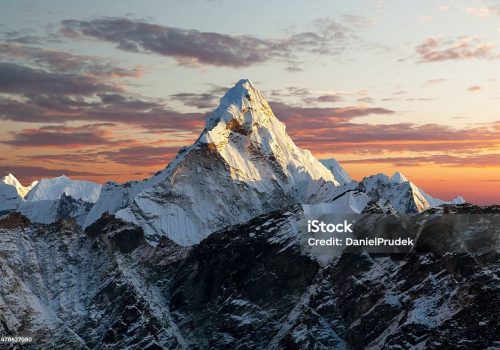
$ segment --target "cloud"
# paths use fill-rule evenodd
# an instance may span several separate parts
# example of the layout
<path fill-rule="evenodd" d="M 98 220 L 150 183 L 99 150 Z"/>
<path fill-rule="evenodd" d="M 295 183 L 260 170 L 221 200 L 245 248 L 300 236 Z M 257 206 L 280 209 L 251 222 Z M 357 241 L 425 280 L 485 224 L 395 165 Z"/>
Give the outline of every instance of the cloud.
<path fill-rule="evenodd" d="M 481 90 L 482 88 L 481 86 L 475 85 L 474 86 L 470 86 L 467 90 L 470 92 L 477 92 Z"/>
<path fill-rule="evenodd" d="M 149 167 L 154 166 L 159 167 L 163 167 L 179 152 L 180 146 L 158 146 L 158 142 L 153 142 L 139 143 L 139 141 L 117 143 L 106 148 L 101 148 L 73 150 L 70 152 L 55 154 L 38 154 L 20 157 L 31 162 L 43 162 L 60 165 L 68 163 L 78 165 L 88 163 L 109 164 L 111 162 L 133 167 Z"/>
<path fill-rule="evenodd" d="M 173 58 L 180 65 L 189 66 L 206 65 L 237 68 L 245 67 L 273 60 L 295 62 L 297 58 L 297 52 L 307 52 L 317 54 L 331 54 L 338 53 L 345 45 L 348 29 L 332 20 L 319 20 L 314 23 L 314 31 L 296 33 L 281 39 L 264 39 L 249 35 L 233 35 L 164 26 L 127 18 L 113 17 L 105 17 L 87 21 L 75 20 L 62 20 L 62 33 L 68 37 L 75 38 L 87 37 L 116 44 L 117 49 L 132 52 L 153 53 Z"/>
<path fill-rule="evenodd" d="M 153 166 L 163 166 L 176 155 L 179 150 L 179 147 L 172 146 L 160 147 L 155 147 L 151 145 L 140 145 L 136 146 L 120 148 L 116 150 L 100 152 L 99 154 L 116 163 L 124 164 L 130 166 L 142 167 Z"/>
<path fill-rule="evenodd" d="M 430 79 L 425 81 L 421 86 L 423 87 L 427 86 L 436 85 L 446 82 L 451 81 L 448 79 L 442 78 L 438 78 L 436 79 Z"/>
<path fill-rule="evenodd" d="M 22 31 L 12 30 L 10 31 L 5 31 L 1 33 L 5 41 L 9 43 L 30 44 L 39 44 L 41 40 L 41 38 L 33 35 L 31 35 L 32 31 L 26 31 L 28 30 Z"/>
<path fill-rule="evenodd" d="M 65 152 L 62 154 L 48 154 L 44 153 L 40 154 L 36 154 L 21 156 L 18 158 L 27 162 L 42 162 L 45 164 L 52 163 L 50 164 L 80 165 L 88 163 L 91 164 L 97 164 L 108 163 L 108 160 L 102 159 L 98 157 L 98 153 L 96 151 L 92 151 L 85 149 L 71 149 L 70 153 L 69 151 Z"/>
<path fill-rule="evenodd" d="M 371 97 L 367 96 L 359 98 L 358 97 L 357 101 L 360 102 L 368 104 L 373 104 L 375 101 L 375 99 Z"/>
<path fill-rule="evenodd" d="M 34 94 L 42 92 L 45 94 L 67 94 L 90 95 L 99 92 L 121 91 L 117 88 L 103 83 L 98 79 L 93 77 L 81 75 L 65 73 L 54 73 L 39 69 L 36 69 L 11 63 L 0 62 L 0 92 L 12 94 L 20 94 L 25 95 Z"/>
<path fill-rule="evenodd" d="M 224 95 L 228 88 L 216 85 L 211 85 L 207 92 L 199 93 L 179 93 L 171 95 L 170 94 L 170 98 L 176 101 L 180 102 L 184 105 L 188 107 L 195 107 L 199 109 L 214 109 L 217 105 L 220 98 Z"/>
<path fill-rule="evenodd" d="M 343 20 L 347 23 L 350 23 L 353 27 L 363 29 L 371 27 L 375 24 L 376 20 L 374 18 L 366 17 L 367 16 L 353 15 L 348 14 L 342 16 Z"/>
<path fill-rule="evenodd" d="M 108 146 L 120 144 L 132 143 L 134 140 L 113 140 L 111 132 L 103 127 L 110 128 L 111 124 L 94 124 L 80 127 L 70 127 L 46 126 L 35 129 L 25 129 L 21 131 L 12 133 L 12 138 L 1 142 L 6 145 L 20 147 L 35 147 L 78 148 L 88 146 Z"/>
<path fill-rule="evenodd" d="M 287 123 L 287 129 L 296 143 L 315 152 L 323 154 L 327 153 L 348 154 L 374 154 L 388 152 L 400 152 L 404 151 L 419 152 L 443 152 L 447 151 L 472 152 L 482 149 L 496 149 L 500 138 L 499 130 L 500 122 L 466 128 L 453 128 L 449 126 L 434 124 L 416 124 L 408 123 L 386 124 L 361 124 L 353 123 L 348 120 L 334 120 L 324 123 L 318 121 L 298 118 L 294 118 Z"/>
<path fill-rule="evenodd" d="M 335 123 L 344 122 L 356 117 L 360 117 L 375 114 L 387 115 L 395 112 L 386 108 L 376 107 L 371 108 L 367 107 L 360 107 L 352 106 L 331 108 L 313 107 L 306 107 L 289 105 L 282 102 L 270 102 L 270 105 L 276 116 L 288 126 L 293 124 L 294 126 L 303 127 L 308 130 L 314 130 L 334 125 Z"/>
<path fill-rule="evenodd" d="M 288 66 L 287 68 L 286 66 L 286 71 L 291 72 L 289 73 L 294 73 L 303 72 L 303 69 L 299 67 L 293 66 Z"/>
<path fill-rule="evenodd" d="M 294 86 L 289 86 L 280 90 L 276 89 L 269 92 L 269 96 L 276 102 L 282 102 L 283 100 L 298 99 L 307 105 L 316 105 L 324 103 L 335 103 L 343 101 L 346 96 L 359 96 L 366 97 L 367 91 L 366 89 L 361 89 L 349 91 L 335 90 L 311 90 L 307 88 Z"/>
<path fill-rule="evenodd" d="M 426 40 L 415 48 L 416 51 L 419 56 L 419 62 L 421 63 L 436 62 L 450 60 L 481 59 L 494 57 L 493 52 L 494 45 L 483 43 L 476 37 L 461 37 L 454 40 L 448 40 L 438 37 L 431 37 Z"/>
<path fill-rule="evenodd" d="M 496 15 L 500 15 L 500 10 L 498 7 L 482 5 L 483 6 L 477 7 L 469 7 L 463 8 L 464 11 L 474 16 L 479 17 L 483 19 Z"/>
<path fill-rule="evenodd" d="M 343 160 L 342 164 L 358 164 L 381 163 L 388 163 L 394 166 L 419 166 L 433 164 L 441 166 L 447 166 L 460 167 L 464 166 L 475 167 L 494 167 L 500 165 L 500 153 L 492 153 L 488 154 L 483 154 L 458 156 L 443 154 L 439 154 L 428 156 L 398 157 L 389 157 L 377 158 L 359 159 Z"/>
<path fill-rule="evenodd" d="M 61 73 L 81 73 L 102 79 L 107 78 L 119 78 L 132 77 L 136 78 L 142 76 L 143 72 L 143 68 L 139 66 L 132 68 L 127 68 L 119 67 L 115 61 L 107 58 L 87 55 L 76 55 L 61 51 L 52 49 L 45 49 L 13 44 L 6 44 L 0 43 L 0 57 L 16 61 L 23 60 L 36 64 L 38 67 Z"/>
<path fill-rule="evenodd" d="M 0 119 L 20 122 L 49 123 L 63 123 L 75 121 L 103 122 L 120 123 L 141 127 L 151 131 L 168 130 L 190 131 L 202 129 L 205 123 L 203 114 L 195 113 L 183 113 L 169 109 L 162 103 L 114 93 L 105 93 L 96 95 L 92 100 L 83 99 L 78 96 L 52 95 L 43 95 L 35 93 L 21 100 L 13 98 L 0 97 Z"/>
<path fill-rule="evenodd" d="M 215 95 L 211 93 L 179 93 L 171 95 L 172 99 L 182 102 L 182 104 L 200 109 L 214 108 L 216 99 Z"/>

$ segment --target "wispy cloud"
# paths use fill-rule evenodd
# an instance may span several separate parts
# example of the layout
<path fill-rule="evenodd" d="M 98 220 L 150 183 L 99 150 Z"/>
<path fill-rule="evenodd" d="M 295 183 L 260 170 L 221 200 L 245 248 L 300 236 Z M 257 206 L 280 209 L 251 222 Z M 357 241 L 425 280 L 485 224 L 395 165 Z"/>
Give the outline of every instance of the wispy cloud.
<path fill-rule="evenodd" d="M 460 37 L 454 40 L 441 38 L 442 37 L 430 37 L 415 48 L 419 58 L 417 62 L 424 63 L 451 60 L 481 59 L 494 57 L 493 48 L 494 50 L 494 45 L 482 42 L 476 37 Z"/>
<path fill-rule="evenodd" d="M 200 93 L 195 93 L 191 92 L 187 93 L 179 93 L 171 95 L 170 98 L 179 102 L 186 106 L 191 107 L 195 107 L 199 109 L 213 109 L 216 107 L 218 99 L 226 92 L 227 88 L 215 85 L 212 85 L 208 91 Z"/>
<path fill-rule="evenodd" d="M 101 94 L 92 101 L 81 100 L 77 97 L 34 95 L 23 101 L 7 98 L 0 98 L 0 117 L 5 120 L 20 122 L 47 123 L 62 123 L 78 121 L 101 122 L 122 123 L 135 126 L 154 131 L 160 129 L 166 129 L 182 131 L 202 130 L 204 123 L 204 115 L 196 113 L 184 113 L 166 108 L 163 104 L 115 94 Z"/>
<path fill-rule="evenodd" d="M 146 167 L 149 166 L 163 166 L 176 155 L 180 147 L 168 146 L 138 145 L 136 146 L 124 147 L 114 150 L 98 152 L 100 156 L 103 156 L 107 159 L 116 163 L 124 164 L 130 166 Z"/>
<path fill-rule="evenodd" d="M 32 68 L 11 63 L 0 62 L 0 92 L 12 94 L 17 94 L 28 95 L 42 92 L 45 94 L 68 94 L 89 95 L 100 92 L 116 92 L 121 90 L 118 88 L 104 83 L 99 79 L 89 76 L 78 75 L 70 73 L 58 73 L 48 72 L 44 70 Z"/>
<path fill-rule="evenodd" d="M 449 166 L 460 167 L 464 166 L 477 167 L 485 167 L 498 166 L 500 163 L 500 153 L 490 153 L 486 154 L 479 154 L 459 156 L 444 154 L 439 154 L 428 156 L 393 157 L 372 158 L 358 159 L 349 159 L 341 161 L 344 164 L 358 164 L 381 163 L 387 163 L 397 167 L 410 166 L 420 166 L 432 164 L 442 166 Z"/>
<path fill-rule="evenodd" d="M 474 16 L 484 19 L 488 18 L 492 16 L 499 16 L 500 14 L 500 3 L 496 0 L 490 1 L 492 0 L 488 1 L 484 1 L 486 2 L 481 1 L 481 6 L 475 7 L 462 7 L 462 10 Z"/>
<path fill-rule="evenodd" d="M 129 144 L 134 142 L 134 140 L 114 140 L 109 129 L 113 124 L 102 123 L 75 127 L 51 126 L 44 126 L 39 128 L 25 129 L 21 131 L 12 133 L 10 139 L 2 141 L 1 142 L 7 145 L 19 147 L 35 147 L 78 148 L 88 146 L 113 146 Z"/>
<path fill-rule="evenodd" d="M 451 79 L 441 78 L 438 78 L 434 79 L 430 79 L 425 81 L 422 85 L 423 86 L 428 86 L 441 84 L 445 82 L 449 82 L 450 80 Z"/>
<path fill-rule="evenodd" d="M 204 32 L 193 29 L 185 29 L 160 25 L 134 19 L 117 17 L 105 17 L 86 21 L 78 20 L 66 20 L 62 22 L 63 27 L 61 32 L 68 37 L 75 38 L 91 38 L 116 44 L 117 49 L 132 52 L 153 53 L 173 58 L 179 65 L 190 66 L 205 65 L 231 67 L 236 68 L 245 67 L 273 60 L 292 62 L 297 61 L 297 52 L 306 52 L 318 54 L 335 54 L 344 47 L 348 36 L 348 28 L 332 20 L 315 21 L 314 30 L 291 34 L 285 38 L 275 39 L 261 38 L 249 35 L 233 35 L 211 32 Z"/>
<path fill-rule="evenodd" d="M 470 86 L 467 90 L 470 92 L 477 92 L 481 90 L 482 88 L 481 86 L 475 85 L 474 86 Z"/>
<path fill-rule="evenodd" d="M 11 60 L 15 63 L 21 60 L 35 64 L 40 68 L 61 73 L 77 73 L 102 79 L 107 78 L 120 78 L 131 77 L 136 78 L 141 77 L 144 72 L 143 67 L 138 66 L 131 68 L 120 67 L 116 61 L 103 57 L 84 55 L 77 55 L 62 51 L 53 49 L 45 49 L 36 47 L 7 43 L 0 43 L 0 57 L 6 60 Z"/>
<path fill-rule="evenodd" d="M 499 122 L 481 126 L 458 128 L 436 124 L 419 124 L 407 123 L 385 124 L 368 124 L 354 123 L 347 120 L 337 120 L 330 118 L 313 119 L 314 124 L 309 120 L 296 117 L 287 122 L 287 128 L 299 145 L 318 153 L 351 154 L 373 155 L 378 153 L 393 152 L 440 152 L 453 151 L 469 153 L 484 149 L 495 150 L 500 141 Z M 319 127 L 313 127 L 318 123 Z"/>
<path fill-rule="evenodd" d="M 274 112 L 285 124 L 290 125 L 303 127 L 307 130 L 320 130 L 323 128 L 334 125 L 336 123 L 348 121 L 354 118 L 374 114 L 389 115 L 396 112 L 385 108 L 379 107 L 350 106 L 342 107 L 307 107 L 291 105 L 280 102 L 269 102 Z"/>
<path fill-rule="evenodd" d="M 45 123 L 64 123 L 78 121 L 124 123 L 152 130 L 164 129 L 185 130 L 202 129 L 204 122 L 203 115 L 192 113 L 182 113 L 168 108 L 164 102 L 140 97 L 124 91 L 117 85 L 112 83 L 106 75 L 71 72 L 65 73 L 33 68 L 8 62 L 0 62 L 0 90 L 3 94 L 0 98 L 0 119 L 18 122 Z"/>

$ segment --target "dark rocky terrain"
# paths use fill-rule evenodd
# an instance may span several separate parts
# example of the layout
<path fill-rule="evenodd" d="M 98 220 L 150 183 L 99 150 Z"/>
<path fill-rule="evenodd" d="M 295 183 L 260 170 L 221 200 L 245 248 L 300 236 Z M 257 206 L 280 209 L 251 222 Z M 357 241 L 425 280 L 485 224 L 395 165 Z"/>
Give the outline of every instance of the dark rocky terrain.
<path fill-rule="evenodd" d="M 154 247 L 147 243 L 141 228 L 106 215 L 84 231 L 73 221 L 60 221 L 51 225 L 32 224 L 19 214 L 12 214 L 0 221 L 0 334 L 33 336 L 34 343 L 9 348 L 36 349 L 374 349 L 493 349 L 500 347 L 500 288 L 499 231 L 491 217 L 500 213 L 499 206 L 481 207 L 462 205 L 434 209 L 411 218 L 415 223 L 425 215 L 436 219 L 450 213 L 488 214 L 489 222 L 484 229 L 465 234 L 471 239 L 475 236 L 495 245 L 489 249 L 446 251 L 442 242 L 461 242 L 466 230 L 457 231 L 455 226 L 430 225 L 420 232 L 416 251 L 406 254 L 370 254 L 362 250 L 342 254 L 326 264 L 318 262 L 301 243 L 298 230 L 301 210 L 299 205 L 261 216 L 246 223 L 217 232 L 193 247 L 182 247 L 164 238 Z M 381 211 L 370 206 L 379 216 Z"/>

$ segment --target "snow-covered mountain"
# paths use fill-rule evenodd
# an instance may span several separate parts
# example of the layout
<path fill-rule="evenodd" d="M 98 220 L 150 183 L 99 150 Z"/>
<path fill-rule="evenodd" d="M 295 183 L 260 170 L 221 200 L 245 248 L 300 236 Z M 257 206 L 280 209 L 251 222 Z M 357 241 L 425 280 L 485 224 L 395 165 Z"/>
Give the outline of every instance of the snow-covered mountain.
<path fill-rule="evenodd" d="M 87 181 L 72 180 L 68 176 L 63 175 L 58 177 L 48 179 L 46 178 L 40 180 L 26 195 L 26 201 L 55 200 L 60 198 L 64 194 L 70 196 L 75 199 L 80 200 L 80 199 L 86 202 L 94 203 L 98 200 L 102 185 Z"/>
<path fill-rule="evenodd" d="M 349 175 L 335 159 L 330 159 L 320 160 L 332 173 L 342 186 L 338 191 L 339 193 L 363 193 L 369 198 L 374 201 L 381 207 L 392 208 L 401 213 L 414 213 L 421 212 L 431 207 L 437 207 L 446 204 L 462 204 L 466 202 L 463 197 L 459 196 L 450 201 L 446 201 L 433 197 L 407 179 L 407 177 L 400 172 L 396 172 L 390 177 L 384 174 L 378 174 L 366 177 L 359 183 L 353 180 Z M 339 202 L 345 202 L 349 197 L 352 201 L 352 194 L 348 196 L 340 196 L 332 200 L 328 205 L 331 210 L 335 209 L 337 213 L 346 212 L 350 212 L 352 203 L 346 203 L 347 207 L 343 207 Z M 360 200 L 353 206 L 358 209 L 363 210 L 362 206 L 369 202 L 365 200 Z M 358 196 L 358 199 L 363 198 Z"/>
<path fill-rule="evenodd" d="M 23 186 L 17 179 L 13 174 L 9 173 L 8 175 L 2 177 L 0 181 L 1 183 L 13 186 L 16 190 L 18 194 L 21 198 L 24 198 L 29 191 L 38 183 L 38 181 L 34 181 L 28 186 Z"/>
<path fill-rule="evenodd" d="M 328 158 L 330 159 L 321 159 L 320 161 L 325 167 L 331 171 L 337 181 L 342 185 L 346 184 L 352 181 L 353 180 L 350 175 L 346 172 L 336 159 L 332 158 Z"/>
<path fill-rule="evenodd" d="M 29 201 L 23 201 L 16 210 L 19 213 L 25 216 L 35 223 L 50 224 L 62 219 L 75 219 L 79 225 L 83 226 L 85 220 L 87 215 L 91 209 L 93 204 L 81 199 L 75 199 L 71 196 L 63 193 L 59 199 L 52 199 Z"/>
<path fill-rule="evenodd" d="M 174 161 L 163 171 L 142 183 L 134 182 L 120 186 L 114 183 L 108 184 L 87 219 L 86 226 L 105 212 L 116 213 L 117 217 L 137 224 L 144 228 L 148 238 L 155 240 L 164 235 L 180 244 L 187 245 L 198 243 L 210 233 L 219 228 L 245 221 L 260 214 L 295 203 L 317 203 L 326 201 L 335 194 L 339 183 L 331 172 L 316 159 L 309 151 L 298 148 L 286 133 L 285 126 L 275 116 L 265 98 L 248 80 L 241 80 L 224 95 L 218 107 L 207 120 L 205 129 L 193 145 L 181 150 Z"/>
<path fill-rule="evenodd" d="M 29 191 L 38 183 L 35 180 L 31 185 L 26 187 L 21 184 L 13 174 L 9 173 L 8 175 L 4 176 L 0 180 L 0 215 L 11 212 L 17 209 L 20 204 L 24 202 L 24 198 Z"/>
<path fill-rule="evenodd" d="M 411 185 L 413 190 L 416 192 L 426 200 L 430 207 L 436 207 L 447 204 L 463 204 L 467 201 L 460 195 L 456 197 L 450 201 L 446 201 L 433 197 L 425 192 L 422 188 L 418 187 L 410 181 L 402 174 L 400 172 L 396 172 L 390 178 L 391 182 L 396 183 L 402 183 L 409 182 Z"/>
<path fill-rule="evenodd" d="M 406 178 L 403 174 L 396 172 L 390 177 L 384 174 L 378 174 L 366 177 L 359 183 L 356 189 L 364 193 L 373 199 L 379 201 L 383 204 L 388 204 L 401 213 L 416 213 L 421 212 L 431 207 L 436 207 L 445 204 L 462 204 L 466 201 L 460 196 L 449 202 L 435 198 L 426 193 Z"/>
<path fill-rule="evenodd" d="M 0 215 L 8 214 L 14 211 L 20 213 L 29 219 L 32 223 L 48 224 L 53 223 L 61 219 L 75 219 L 79 225 L 83 225 L 87 215 L 93 205 L 92 202 L 97 200 L 101 186 L 92 182 L 72 180 L 65 176 L 35 181 L 29 186 L 25 187 L 11 174 L 8 174 L 0 179 Z"/>
<path fill-rule="evenodd" d="M 16 185 L 18 182 L 12 174 L 3 177 L 0 181 L 0 215 L 10 212 L 16 209 L 23 200 L 18 191 Z"/>

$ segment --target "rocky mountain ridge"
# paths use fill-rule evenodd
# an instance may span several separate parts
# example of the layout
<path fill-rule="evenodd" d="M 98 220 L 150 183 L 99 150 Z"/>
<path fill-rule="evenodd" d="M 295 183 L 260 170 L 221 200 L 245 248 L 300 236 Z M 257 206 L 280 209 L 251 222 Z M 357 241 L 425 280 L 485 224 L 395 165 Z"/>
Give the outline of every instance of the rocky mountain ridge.
<path fill-rule="evenodd" d="M 500 326 L 496 311 L 500 305 L 499 251 L 445 253 L 429 249 L 427 237 L 434 237 L 433 242 L 462 241 L 463 231 L 444 231 L 437 225 L 429 225 L 417 242 L 420 251 L 409 254 L 372 254 L 361 251 L 343 254 L 322 265 L 304 249 L 298 229 L 303 210 L 299 204 L 262 215 L 247 222 L 214 233 L 197 245 L 185 248 L 165 238 L 154 247 L 148 243 L 141 228 L 109 215 L 101 218 L 83 232 L 74 221 L 61 220 L 51 225 L 35 224 L 15 212 L 0 221 L 1 254 L 0 331 L 2 335 L 30 334 L 36 341 L 22 348 L 128 349 L 210 349 L 233 348 L 248 349 L 333 348 L 337 349 L 430 348 L 494 348 L 500 344 L 495 332 Z M 500 206 L 478 207 L 470 205 L 449 205 L 440 209 L 431 209 L 415 216 L 415 223 L 423 216 L 439 217 L 445 212 L 469 213 L 500 216 Z M 500 236 L 494 223 L 483 233 L 498 243 Z M 479 232 L 472 230 L 471 239 Z"/>

